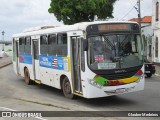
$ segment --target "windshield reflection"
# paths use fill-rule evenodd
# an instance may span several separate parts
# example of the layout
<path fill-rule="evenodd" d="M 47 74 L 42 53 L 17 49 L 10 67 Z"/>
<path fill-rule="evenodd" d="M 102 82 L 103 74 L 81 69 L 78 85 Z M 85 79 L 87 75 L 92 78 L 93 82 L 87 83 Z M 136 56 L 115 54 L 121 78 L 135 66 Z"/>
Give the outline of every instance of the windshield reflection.
<path fill-rule="evenodd" d="M 89 64 L 91 68 L 95 70 L 100 69 L 117 69 L 133 67 L 137 66 L 142 65 L 142 54 L 143 56 L 142 49 L 142 45 L 140 35 L 132 34 L 133 35 L 129 34 L 122 35 L 116 34 L 118 35 L 105 35 L 93 37 L 91 37 L 87 40 L 89 40 L 89 57 Z"/>

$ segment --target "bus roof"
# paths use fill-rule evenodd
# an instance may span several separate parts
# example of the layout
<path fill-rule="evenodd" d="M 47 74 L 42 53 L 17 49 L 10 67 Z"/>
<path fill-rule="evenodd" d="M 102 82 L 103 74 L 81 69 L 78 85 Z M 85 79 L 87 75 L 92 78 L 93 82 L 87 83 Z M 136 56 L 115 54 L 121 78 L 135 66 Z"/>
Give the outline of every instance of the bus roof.
<path fill-rule="evenodd" d="M 57 33 L 61 32 L 61 33 L 69 31 L 85 30 L 87 29 L 85 28 L 89 25 L 99 24 L 106 23 L 135 23 L 139 24 L 137 22 L 125 21 L 96 21 L 92 22 L 82 22 L 71 25 L 54 26 L 42 26 L 28 29 L 21 33 L 15 34 L 14 33 L 13 37 L 21 37 L 30 36 L 37 35 L 46 34 Z"/>

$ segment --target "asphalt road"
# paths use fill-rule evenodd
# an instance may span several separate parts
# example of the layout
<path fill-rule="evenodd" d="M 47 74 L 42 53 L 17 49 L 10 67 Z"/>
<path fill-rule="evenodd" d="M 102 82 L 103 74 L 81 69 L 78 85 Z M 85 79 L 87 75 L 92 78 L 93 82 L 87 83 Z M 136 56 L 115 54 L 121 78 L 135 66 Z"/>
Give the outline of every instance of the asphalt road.
<path fill-rule="evenodd" d="M 16 76 L 14 72 L 13 73 L 12 65 L 10 65 L 1 69 L 0 70 L 0 111 L 13 111 L 11 110 L 20 111 L 68 111 L 72 110 L 83 111 L 160 111 L 160 77 L 155 75 L 151 78 L 146 78 L 145 90 L 137 92 L 121 95 L 102 98 L 91 99 L 87 99 L 79 97 L 73 100 L 68 99 L 64 97 L 62 91 L 56 89 L 45 85 L 26 85 L 23 79 L 23 78 Z M 86 120 L 90 119 L 94 120 L 109 119 L 124 119 L 128 120 L 137 119 L 141 120 L 142 119 L 146 119 L 150 120 L 151 119 L 157 120 L 160 118 L 127 118 L 129 117 L 121 118 L 107 118 L 101 117 L 91 118 L 79 118 L 81 117 L 75 119 L 83 120 L 86 119 Z M 53 118 L 32 118 L 33 119 L 52 120 Z M 0 118 L 0 120 L 6 120 L 6 118 Z M 13 119 L 18 120 L 20 119 L 15 118 Z M 11 120 L 8 117 L 7 120 Z M 72 119 L 70 118 L 64 118 L 67 119 Z M 60 118 L 55 118 L 53 119 L 58 119 Z"/>

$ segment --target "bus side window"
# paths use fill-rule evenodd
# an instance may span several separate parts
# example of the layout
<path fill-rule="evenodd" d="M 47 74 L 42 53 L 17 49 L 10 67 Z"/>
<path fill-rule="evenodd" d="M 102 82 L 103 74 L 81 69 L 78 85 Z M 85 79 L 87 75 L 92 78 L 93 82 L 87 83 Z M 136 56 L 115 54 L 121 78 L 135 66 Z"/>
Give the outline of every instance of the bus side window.
<path fill-rule="evenodd" d="M 57 43 L 57 55 L 62 56 L 67 56 L 67 34 L 65 33 L 61 34 L 63 33 L 59 34 L 58 34 L 57 38 L 58 36 Z"/>
<path fill-rule="evenodd" d="M 58 40 L 57 41 L 58 45 L 63 44 L 61 45 L 66 44 L 67 44 L 67 34 L 65 33 L 61 34 L 58 34 Z"/>
<path fill-rule="evenodd" d="M 21 38 L 19 38 L 19 50 L 20 54 L 24 54 L 25 48 L 25 38 L 23 37 Z"/>
<path fill-rule="evenodd" d="M 27 54 L 31 54 L 31 37 L 26 37 L 25 40 L 25 53 Z"/>
<path fill-rule="evenodd" d="M 50 35 L 48 37 L 48 55 L 56 55 L 57 51 L 56 53 L 56 43 L 57 45 L 56 40 L 56 35 L 54 34 Z"/>
<path fill-rule="evenodd" d="M 47 35 L 44 35 L 40 37 L 40 53 L 43 55 L 47 55 L 48 53 L 48 41 L 47 43 L 48 39 L 47 41 Z"/>

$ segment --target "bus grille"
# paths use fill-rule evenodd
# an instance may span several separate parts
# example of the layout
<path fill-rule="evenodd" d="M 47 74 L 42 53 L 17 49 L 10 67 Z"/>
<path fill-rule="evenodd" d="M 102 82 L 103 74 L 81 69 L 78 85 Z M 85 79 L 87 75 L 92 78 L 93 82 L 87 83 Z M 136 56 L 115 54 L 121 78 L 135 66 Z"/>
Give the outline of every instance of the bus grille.
<path fill-rule="evenodd" d="M 131 77 L 135 75 L 137 71 L 133 71 L 133 72 L 126 73 L 116 74 L 112 75 L 114 74 L 110 75 L 100 75 L 103 77 L 109 80 L 114 80 L 127 78 Z"/>

